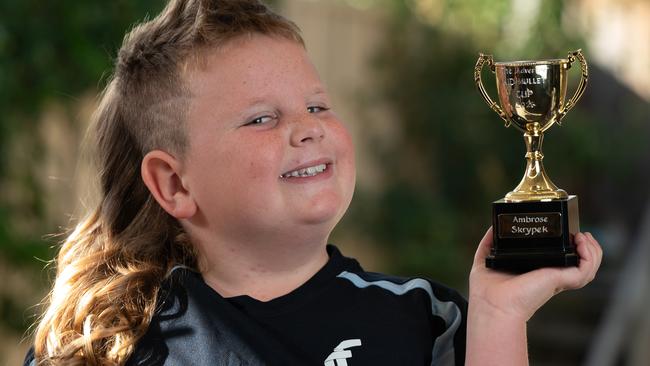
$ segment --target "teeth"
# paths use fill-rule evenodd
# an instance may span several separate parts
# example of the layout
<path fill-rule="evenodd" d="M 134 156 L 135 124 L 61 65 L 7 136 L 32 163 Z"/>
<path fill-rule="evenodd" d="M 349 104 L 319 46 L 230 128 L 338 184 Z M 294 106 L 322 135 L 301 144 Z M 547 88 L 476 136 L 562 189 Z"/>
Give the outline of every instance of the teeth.
<path fill-rule="evenodd" d="M 280 176 L 284 178 L 293 177 L 305 177 L 314 176 L 326 170 L 327 166 L 326 164 L 322 164 L 314 166 L 289 172 L 282 175 Z"/>

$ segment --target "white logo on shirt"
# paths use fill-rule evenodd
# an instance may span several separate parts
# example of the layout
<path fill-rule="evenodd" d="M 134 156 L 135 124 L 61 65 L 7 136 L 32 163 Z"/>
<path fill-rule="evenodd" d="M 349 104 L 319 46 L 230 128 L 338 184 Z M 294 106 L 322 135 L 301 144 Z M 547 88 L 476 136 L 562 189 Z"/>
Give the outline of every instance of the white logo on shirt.
<path fill-rule="evenodd" d="M 327 358 L 324 362 L 324 366 L 346 366 L 348 365 L 346 360 L 352 357 L 352 352 L 346 349 L 353 347 L 361 346 L 361 339 L 351 339 L 349 340 L 342 341 L 339 345 L 335 347 L 333 351 Z"/>

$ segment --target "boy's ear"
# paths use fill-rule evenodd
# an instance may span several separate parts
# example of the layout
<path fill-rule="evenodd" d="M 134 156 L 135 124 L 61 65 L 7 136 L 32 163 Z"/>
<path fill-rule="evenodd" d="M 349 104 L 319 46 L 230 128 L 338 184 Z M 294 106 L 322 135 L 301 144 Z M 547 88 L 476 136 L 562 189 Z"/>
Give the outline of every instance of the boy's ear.
<path fill-rule="evenodd" d="M 154 150 L 147 153 L 144 157 L 141 166 L 141 175 L 144 182 L 152 195 L 165 211 L 177 219 L 186 219 L 192 217 L 196 212 L 197 207 L 195 202 L 189 192 L 183 184 L 180 174 L 181 164 L 175 157 L 161 150 Z"/>

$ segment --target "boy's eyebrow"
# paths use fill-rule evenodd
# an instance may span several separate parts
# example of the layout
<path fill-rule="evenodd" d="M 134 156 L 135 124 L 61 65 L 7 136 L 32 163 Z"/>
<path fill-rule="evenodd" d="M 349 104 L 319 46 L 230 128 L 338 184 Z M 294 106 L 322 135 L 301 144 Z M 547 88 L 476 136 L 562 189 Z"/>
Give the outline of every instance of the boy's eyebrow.
<path fill-rule="evenodd" d="M 312 93 L 315 94 L 326 94 L 326 89 L 321 86 L 317 86 L 313 89 Z"/>
<path fill-rule="evenodd" d="M 269 98 L 270 97 L 261 96 L 263 97 L 255 97 L 251 99 L 246 101 L 245 104 L 249 107 L 268 102 Z M 315 86 L 317 87 L 312 88 L 310 95 L 322 95 L 320 94 L 326 95 L 327 93 L 326 89 L 324 87 L 320 86 Z"/>

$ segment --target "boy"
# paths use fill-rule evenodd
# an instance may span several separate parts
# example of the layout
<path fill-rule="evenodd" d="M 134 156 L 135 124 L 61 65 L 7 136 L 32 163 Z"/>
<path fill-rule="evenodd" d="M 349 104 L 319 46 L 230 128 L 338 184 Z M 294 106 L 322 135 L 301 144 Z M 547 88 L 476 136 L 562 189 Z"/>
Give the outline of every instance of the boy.
<path fill-rule="evenodd" d="M 544 302 L 563 289 L 581 287 L 592 279 L 600 263 L 600 248 L 590 235 L 577 234 L 576 245 L 582 260 L 579 268 L 538 270 L 517 277 L 486 270 L 483 262 L 491 244 L 489 230 L 479 246 L 470 278 L 470 306 L 454 291 L 424 279 L 403 279 L 364 271 L 355 260 L 343 257 L 334 246 L 327 245 L 328 236 L 349 205 L 354 188 L 355 170 L 352 142 L 348 132 L 332 110 L 328 95 L 307 55 L 296 27 L 254 0 L 206 1 L 171 1 L 161 15 L 131 32 L 123 44 L 113 80 L 107 87 L 96 117 L 103 190 L 100 207 L 67 240 L 59 255 L 59 272 L 48 311 L 39 325 L 35 347 L 36 359 L 54 363 L 106 363 L 142 365 L 445 365 L 470 365 L 520 365 L 527 362 L 525 323 Z"/>

